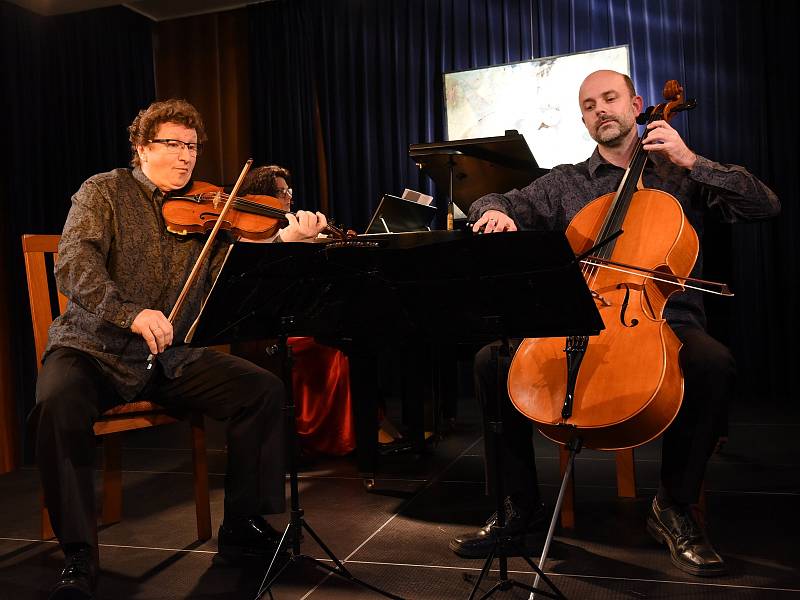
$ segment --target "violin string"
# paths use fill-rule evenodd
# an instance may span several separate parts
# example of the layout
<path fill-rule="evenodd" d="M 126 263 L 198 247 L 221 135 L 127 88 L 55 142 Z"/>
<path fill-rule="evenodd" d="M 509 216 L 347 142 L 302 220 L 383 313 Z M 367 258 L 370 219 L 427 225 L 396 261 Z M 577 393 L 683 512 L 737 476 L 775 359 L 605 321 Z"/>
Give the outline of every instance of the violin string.
<path fill-rule="evenodd" d="M 234 202 L 234 207 L 237 208 L 244 209 L 248 212 L 265 216 L 273 216 L 277 218 L 282 218 L 289 214 L 288 211 L 284 211 L 280 209 L 248 200 L 237 198 Z"/>
<path fill-rule="evenodd" d="M 242 197 L 238 197 L 234 200 L 233 207 L 247 213 L 260 215 L 278 219 L 285 219 L 286 215 L 295 215 L 291 211 L 287 211 L 257 202 Z M 204 201 L 214 201 L 217 197 L 218 192 L 205 192 L 192 196 L 174 196 L 170 199 L 177 200 Z M 347 234 L 332 223 L 329 223 L 323 231 L 338 237 L 345 238 Z M 225 193 L 219 193 L 219 200 L 227 200 L 230 195 Z"/>
<path fill-rule="evenodd" d="M 281 218 L 290 213 L 281 209 L 249 200 L 238 196 L 234 201 L 233 207 L 245 210 L 252 213 L 270 217 Z M 207 192 L 200 194 L 200 198 L 204 200 L 213 200 L 217 194 L 216 192 Z M 227 200 L 228 194 L 223 193 L 219 195 L 221 200 Z"/>
<path fill-rule="evenodd" d="M 297 216 L 293 212 L 275 207 L 248 199 L 245 197 L 239 196 L 234 199 L 232 207 L 243 212 L 278 219 L 285 219 L 287 215 Z M 184 200 L 197 203 L 204 201 L 212 202 L 225 201 L 230 197 L 230 194 L 222 192 L 208 191 L 188 196 L 170 196 L 170 200 Z M 344 239 L 348 237 L 348 233 L 341 229 L 331 222 L 321 231 L 338 238 Z"/>

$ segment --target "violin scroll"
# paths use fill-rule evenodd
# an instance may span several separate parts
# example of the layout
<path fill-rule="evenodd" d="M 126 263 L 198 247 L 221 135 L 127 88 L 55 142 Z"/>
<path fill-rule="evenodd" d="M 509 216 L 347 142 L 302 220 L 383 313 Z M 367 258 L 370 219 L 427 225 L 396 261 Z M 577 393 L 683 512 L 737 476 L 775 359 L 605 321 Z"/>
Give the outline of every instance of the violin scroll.
<path fill-rule="evenodd" d="M 337 241 L 351 240 L 357 237 L 357 232 L 352 229 L 344 229 L 337 226 L 329 222 L 328 224 L 322 233 L 330 235 Z"/>

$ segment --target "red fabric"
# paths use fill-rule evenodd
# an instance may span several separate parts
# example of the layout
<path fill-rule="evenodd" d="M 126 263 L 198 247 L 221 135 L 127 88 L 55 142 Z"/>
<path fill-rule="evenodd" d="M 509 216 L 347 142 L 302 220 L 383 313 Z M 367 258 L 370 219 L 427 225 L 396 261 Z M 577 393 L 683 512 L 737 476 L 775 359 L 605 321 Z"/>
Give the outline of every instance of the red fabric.
<path fill-rule="evenodd" d="M 344 455 L 355 449 L 355 435 L 351 407 L 349 364 L 346 356 L 340 351 L 317 343 L 310 337 L 293 337 L 288 339 L 294 361 L 292 382 L 296 407 L 296 419 L 299 437 L 303 446 L 325 454 Z"/>

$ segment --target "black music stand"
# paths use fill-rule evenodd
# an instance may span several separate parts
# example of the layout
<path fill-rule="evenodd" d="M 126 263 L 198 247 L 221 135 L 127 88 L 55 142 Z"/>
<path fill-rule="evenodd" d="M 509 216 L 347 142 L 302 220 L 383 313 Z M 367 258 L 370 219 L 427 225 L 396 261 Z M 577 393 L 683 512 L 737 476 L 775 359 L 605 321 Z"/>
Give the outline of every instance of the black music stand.
<path fill-rule="evenodd" d="M 524 137 L 515 130 L 508 130 L 504 136 L 415 144 L 409 145 L 409 155 L 421 170 L 432 178 L 440 191 L 448 190 L 448 198 L 462 211 L 467 214 L 472 203 L 482 196 L 493 192 L 502 193 L 515 188 L 521 189 L 548 171 L 539 167 Z"/>
<path fill-rule="evenodd" d="M 596 335 L 604 325 L 565 236 L 557 232 L 521 232 L 474 236 L 456 232 L 414 233 L 326 244 L 238 244 L 233 247 L 196 323 L 191 344 L 204 346 L 267 337 L 297 335 L 378 339 L 414 337 L 425 341 L 446 336 L 458 341 L 490 341 L 497 338 Z M 287 393 L 287 423 L 290 436 L 290 470 L 291 518 L 281 541 L 291 535 L 290 563 L 303 560 L 390 598 L 400 598 L 355 578 L 304 520 L 297 485 L 294 405 L 291 393 Z M 485 575 L 495 553 L 500 559 L 500 581 L 492 591 L 521 587 L 533 591 L 533 587 L 508 579 L 504 535 L 498 535 L 498 551 L 492 553 L 481 573 Z M 337 566 L 332 567 L 299 551 L 301 530 L 305 529 Z M 267 592 L 287 565 L 274 572 L 277 552 L 266 571 L 257 599 Z M 553 584 L 528 557 L 524 559 L 557 595 L 541 590 L 547 597 L 564 598 Z M 500 528 L 504 526 L 503 498 L 498 496 Z M 496 436 L 503 430 L 500 422 L 495 425 Z"/>

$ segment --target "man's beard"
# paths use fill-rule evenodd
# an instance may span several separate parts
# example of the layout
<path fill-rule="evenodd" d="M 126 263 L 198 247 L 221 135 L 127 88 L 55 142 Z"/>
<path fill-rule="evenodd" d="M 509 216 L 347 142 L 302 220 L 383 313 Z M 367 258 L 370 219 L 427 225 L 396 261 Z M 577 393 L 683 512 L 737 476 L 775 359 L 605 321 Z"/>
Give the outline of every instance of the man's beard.
<path fill-rule="evenodd" d="M 633 123 L 622 123 L 617 117 L 610 117 L 599 123 L 595 132 L 594 138 L 597 143 L 609 147 L 615 147 L 621 145 L 624 140 L 633 127 Z M 616 128 L 612 127 L 601 130 L 602 126 L 609 122 L 614 122 L 617 126 Z"/>

